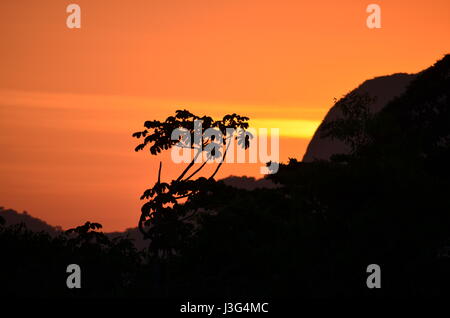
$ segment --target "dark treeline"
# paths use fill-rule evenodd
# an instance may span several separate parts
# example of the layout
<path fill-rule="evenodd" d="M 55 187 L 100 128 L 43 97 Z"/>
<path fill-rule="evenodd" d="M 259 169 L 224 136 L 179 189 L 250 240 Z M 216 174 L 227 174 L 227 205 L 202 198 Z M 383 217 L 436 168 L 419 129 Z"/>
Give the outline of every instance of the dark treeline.
<path fill-rule="evenodd" d="M 89 223 L 55 237 L 40 233 L 33 233 L 18 225 L 0 227 L 1 273 L 0 284 L 2 292 L 12 296 L 123 297 L 229 297 L 250 296 L 288 297 L 379 297 L 446 296 L 450 294 L 450 104 L 450 55 L 414 78 L 404 94 L 392 101 L 377 114 L 370 112 L 371 98 L 350 93 L 339 101 L 344 117 L 322 126 L 325 135 L 349 144 L 351 152 L 332 156 L 331 160 L 303 163 L 291 158 L 289 163 L 280 165 L 279 172 L 268 177 L 277 187 L 248 190 L 232 187 L 211 177 L 189 178 L 192 171 L 182 173 L 182 177 L 167 184 L 160 180 L 141 197 L 145 201 L 139 222 L 141 233 L 148 239 L 149 247 L 138 253 L 130 239 L 122 236 L 111 240 L 101 233 L 97 224 Z M 146 130 L 134 136 L 147 139 L 137 150 L 142 150 L 148 145 L 154 155 L 172 146 L 168 132 L 183 124 L 192 133 L 194 128 L 186 125 L 197 117 L 185 110 L 163 122 L 146 122 Z M 66 287 L 66 265 L 79 264 L 82 270 L 82 289 L 71 290 Z M 246 128 L 246 118 L 234 114 L 219 121 L 201 117 L 212 127 L 223 129 L 232 125 Z M 368 264 L 378 264 L 381 268 L 381 289 L 368 289 L 366 285 Z M 248 141 L 244 136 L 240 143 L 245 148 Z M 221 153 L 212 156 L 225 156 Z"/>

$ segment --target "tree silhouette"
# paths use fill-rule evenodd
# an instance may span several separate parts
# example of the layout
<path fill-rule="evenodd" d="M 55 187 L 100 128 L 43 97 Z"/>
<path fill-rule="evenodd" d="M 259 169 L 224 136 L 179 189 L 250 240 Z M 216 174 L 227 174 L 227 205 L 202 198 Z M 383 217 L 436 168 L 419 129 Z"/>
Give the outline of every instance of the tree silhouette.
<path fill-rule="evenodd" d="M 372 122 L 374 115 L 370 108 L 376 99 L 367 94 L 362 94 L 355 92 L 351 92 L 339 101 L 337 104 L 342 113 L 342 117 L 336 119 L 322 124 L 322 138 L 330 137 L 341 141 L 350 146 L 350 154 L 353 154 L 369 144 L 371 141 L 370 131 Z M 342 159 L 348 157 L 344 155 L 339 154 L 332 156 L 332 159 L 340 158 Z"/>
<path fill-rule="evenodd" d="M 164 121 L 146 121 L 143 126 L 147 129 L 133 133 L 134 138 L 144 138 L 143 142 L 136 147 L 134 151 L 141 151 L 148 146 L 151 154 L 156 155 L 175 146 L 188 149 L 194 153 L 193 158 L 177 178 L 169 183 L 161 181 L 162 162 L 160 162 L 157 181 L 153 187 L 144 191 L 141 200 L 148 200 L 142 207 L 138 224 L 138 228 L 145 238 L 150 240 L 150 252 L 163 258 L 177 252 L 193 233 L 193 225 L 190 220 L 202 207 L 200 198 L 215 184 L 214 178 L 224 162 L 231 143 L 237 140 L 238 146 L 247 149 L 250 145 L 251 134 L 247 131 L 249 118 L 235 114 L 225 115 L 220 121 L 208 116 L 199 117 L 186 110 L 177 110 L 175 116 L 170 116 Z M 209 178 L 201 177 L 193 180 L 194 176 L 202 170 L 207 162 L 216 159 L 220 160 Z M 199 157 L 206 154 L 206 159 L 196 170 L 192 170 Z M 211 129 L 220 133 L 221 140 L 218 140 L 215 134 L 207 134 Z M 177 129 L 185 133 L 173 138 L 173 132 Z M 233 129 L 237 133 L 227 134 L 227 129 Z M 192 140 L 196 141 L 196 136 L 203 136 L 196 142 L 191 142 Z M 196 126 L 196 121 L 201 121 L 201 127 Z"/>

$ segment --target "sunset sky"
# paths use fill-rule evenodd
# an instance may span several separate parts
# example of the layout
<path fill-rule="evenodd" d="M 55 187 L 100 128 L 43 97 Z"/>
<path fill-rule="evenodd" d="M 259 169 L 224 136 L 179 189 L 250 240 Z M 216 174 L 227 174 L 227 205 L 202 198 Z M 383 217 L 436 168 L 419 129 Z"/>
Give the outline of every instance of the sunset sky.
<path fill-rule="evenodd" d="M 158 162 L 163 161 L 162 177 L 169 181 L 184 168 L 170 162 L 169 153 L 156 158 L 145 152 L 134 153 L 137 142 L 130 134 L 142 129 L 144 120 L 163 119 L 179 108 L 186 108 L 197 114 L 219 117 L 234 112 L 251 117 L 253 127 L 280 128 L 282 162 L 291 157 L 301 159 L 315 129 L 333 104 L 333 98 L 338 98 L 368 79 L 398 72 L 417 73 L 450 52 L 450 0 L 396 0 L 287 1 L 241 0 L 135 0 L 131 1 L 81 0 L 66 1 L 42 0 L 0 1 L 1 67 L 0 86 L 0 206 L 30 213 L 53 225 L 69 228 L 89 220 L 101 223 L 107 232 L 136 226 L 142 202 L 138 200 L 141 193 L 155 182 Z M 247 175 L 258 177 L 260 164 L 228 164 L 218 176 Z M 76 2 L 81 8 L 81 29 L 69 29 L 66 25 L 66 6 Z M 382 29 L 368 29 L 366 7 L 371 3 L 380 4 Z"/>

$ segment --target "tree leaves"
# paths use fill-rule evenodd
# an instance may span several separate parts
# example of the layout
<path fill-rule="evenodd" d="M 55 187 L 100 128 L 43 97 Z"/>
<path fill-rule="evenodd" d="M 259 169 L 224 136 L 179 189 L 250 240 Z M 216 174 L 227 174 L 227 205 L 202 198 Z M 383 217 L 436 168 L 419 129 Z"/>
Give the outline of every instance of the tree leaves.
<path fill-rule="evenodd" d="M 252 134 L 249 132 L 242 129 L 240 129 L 237 137 L 238 143 L 238 145 L 244 148 L 244 149 L 248 149 L 250 146 L 250 140 L 254 138 L 253 134 Z"/>
<path fill-rule="evenodd" d="M 330 137 L 333 139 L 337 139 L 342 141 L 350 146 L 352 153 L 358 150 L 358 148 L 365 146 L 370 142 L 371 138 L 370 134 L 371 126 L 374 124 L 373 117 L 370 106 L 374 103 L 375 99 L 366 94 L 361 94 L 352 92 L 336 103 L 336 107 L 342 112 L 342 117 L 329 122 L 323 122 L 320 128 L 322 138 Z"/>
<path fill-rule="evenodd" d="M 224 146 L 226 143 L 226 137 L 227 129 L 244 130 L 249 128 L 248 117 L 238 115 L 234 113 L 230 115 L 225 115 L 222 120 L 215 120 L 211 117 L 207 116 L 200 117 L 186 110 L 177 110 L 175 116 L 168 116 L 165 121 L 149 120 L 144 122 L 144 126 L 146 130 L 136 132 L 132 134 L 132 137 L 137 138 L 145 137 L 144 142 L 135 147 L 136 152 L 143 150 L 148 144 L 150 147 L 150 154 L 155 155 L 160 154 L 163 150 L 167 150 L 181 141 L 188 147 L 194 149 L 197 145 L 192 142 L 195 134 L 203 136 L 206 130 L 211 128 L 218 129 L 222 135 Z M 186 134 L 182 134 L 177 140 L 172 140 L 172 134 L 177 128 L 181 131 L 186 131 Z M 215 136 L 210 138 L 205 138 L 205 145 L 215 141 Z M 249 141 L 244 141 L 240 144 L 247 149 L 249 145 Z M 197 120 L 202 121 L 201 128 L 194 126 Z"/>
<path fill-rule="evenodd" d="M 205 151 L 207 160 L 216 159 L 222 159 L 210 179 L 202 177 L 195 180 L 189 180 L 204 167 L 205 162 L 191 174 L 186 176 L 187 172 L 194 166 L 195 158 L 184 170 L 177 179 L 170 183 L 163 183 L 158 180 L 153 187 L 144 191 L 139 199 L 148 201 L 142 205 L 138 227 L 145 237 L 151 240 L 150 251 L 156 255 L 169 255 L 178 248 L 181 244 L 185 244 L 193 234 L 190 228 L 192 224 L 185 222 L 196 215 L 197 211 L 207 206 L 213 189 L 217 189 L 217 184 L 213 178 L 224 161 L 229 144 L 235 139 L 239 140 L 237 145 L 247 149 L 250 145 L 250 140 L 254 136 L 247 132 L 249 118 L 235 114 L 225 115 L 220 121 L 208 116 L 197 116 L 186 110 L 177 110 L 174 116 L 167 117 L 164 121 L 150 120 L 143 122 L 146 130 L 135 132 L 132 136 L 138 139 L 145 136 L 144 141 L 135 147 L 135 151 L 140 151 L 149 146 L 149 150 L 152 155 L 156 155 L 179 143 L 184 147 L 197 150 L 197 157 Z M 201 136 L 201 145 L 195 144 L 195 136 Z M 172 133 L 176 130 L 181 133 L 172 141 Z M 233 130 L 233 135 L 227 135 L 229 129 Z M 239 136 L 234 136 L 237 129 Z M 223 150 L 224 145 L 227 149 Z"/>

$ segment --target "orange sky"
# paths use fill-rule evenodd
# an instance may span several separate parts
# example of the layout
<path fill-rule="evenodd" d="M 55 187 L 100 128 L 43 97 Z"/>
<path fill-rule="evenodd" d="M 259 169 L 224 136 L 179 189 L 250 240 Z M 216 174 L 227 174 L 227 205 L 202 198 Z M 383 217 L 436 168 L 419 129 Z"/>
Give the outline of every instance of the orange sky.
<path fill-rule="evenodd" d="M 139 215 L 140 193 L 155 181 L 157 159 L 146 153 L 134 153 L 135 140 L 130 137 L 148 119 L 163 119 L 181 105 L 199 114 L 218 116 L 234 112 L 250 116 L 257 127 L 279 127 L 282 136 L 281 147 L 282 160 L 292 157 L 301 158 L 314 129 L 332 105 L 333 98 L 341 96 L 367 79 L 396 72 L 416 72 L 425 68 L 450 51 L 450 4 L 448 0 L 420 1 L 416 0 L 364 1 L 357 0 L 325 1 L 168 0 L 122 1 L 84 0 L 62 1 L 40 0 L 16 1 L 0 1 L 0 32 L 2 41 L 0 65 L 0 144 L 2 152 L 0 159 L 0 206 L 23 210 L 52 224 L 70 228 L 88 220 L 102 223 L 106 230 L 121 230 L 135 225 Z M 371 30 L 366 27 L 366 6 L 371 3 L 380 4 L 382 12 L 382 29 Z M 71 2 L 81 6 L 82 29 L 67 29 L 65 8 Z M 258 176 L 259 165 L 232 165 L 224 166 L 219 178 L 232 174 Z M 163 178 L 174 177 L 183 168 L 170 163 L 164 155 Z"/>

